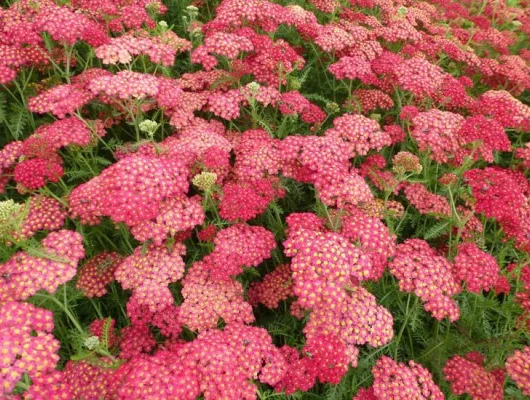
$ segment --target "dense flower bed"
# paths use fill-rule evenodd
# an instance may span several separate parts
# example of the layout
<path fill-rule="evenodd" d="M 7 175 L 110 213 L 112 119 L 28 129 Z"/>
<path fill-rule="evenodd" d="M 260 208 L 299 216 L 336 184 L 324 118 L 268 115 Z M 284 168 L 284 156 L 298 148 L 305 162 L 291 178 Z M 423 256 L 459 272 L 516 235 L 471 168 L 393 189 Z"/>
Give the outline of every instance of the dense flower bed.
<path fill-rule="evenodd" d="M 212 400 L 263 399 L 434 400 L 464 396 L 475 400 L 522 399 L 530 395 L 530 9 L 529 0 L 303 0 L 295 3 L 283 0 L 7 0 L 0 12 L 0 399 L 145 399 Z"/>

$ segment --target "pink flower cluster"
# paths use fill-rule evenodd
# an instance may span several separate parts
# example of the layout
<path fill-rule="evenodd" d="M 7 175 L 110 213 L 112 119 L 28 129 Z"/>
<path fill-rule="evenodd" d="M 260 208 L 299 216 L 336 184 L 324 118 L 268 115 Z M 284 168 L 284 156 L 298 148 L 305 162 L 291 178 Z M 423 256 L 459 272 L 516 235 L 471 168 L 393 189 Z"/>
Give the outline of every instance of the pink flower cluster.
<path fill-rule="evenodd" d="M 324 231 L 322 224 L 307 214 L 295 214 L 288 217 L 289 230 L 287 239 L 284 243 L 284 253 L 291 258 L 292 278 L 294 282 L 293 291 L 298 297 L 291 310 L 297 318 L 300 314 L 296 309 L 306 309 L 311 312 L 308 323 L 304 329 L 305 336 L 309 339 L 321 333 L 336 335 L 346 347 L 349 363 L 355 366 L 357 362 L 358 349 L 354 346 L 368 343 L 375 347 L 388 343 L 393 336 L 392 325 L 392 317 L 388 311 L 376 303 L 375 297 L 358 284 L 359 282 L 370 278 L 372 273 L 371 258 L 345 237 L 336 233 Z"/>
<path fill-rule="evenodd" d="M 51 311 L 38 308 L 28 303 L 20 303 L 15 301 L 3 302 L 0 308 L 0 346 L 2 350 L 2 357 L 0 361 L 0 382 L 2 397 L 7 396 L 15 389 L 16 384 L 20 381 L 24 374 L 28 375 L 30 379 L 38 380 L 54 370 L 59 360 L 58 352 L 60 344 L 51 333 L 54 328 L 53 315 Z"/>
<path fill-rule="evenodd" d="M 461 291 L 461 286 L 452 272 L 452 265 L 444 257 L 437 255 L 427 242 L 419 239 L 409 239 L 397 246 L 395 258 L 389 263 L 390 272 L 398 279 L 400 289 L 409 293 L 414 292 L 424 303 L 425 308 L 435 319 L 442 320 L 447 316 L 451 322 L 460 318 L 460 308 L 452 297 Z"/>
<path fill-rule="evenodd" d="M 174 236 L 180 232 L 185 232 L 204 222 L 205 214 L 200 202 L 201 198 L 197 196 L 190 198 L 184 195 L 178 195 L 162 202 L 159 209 L 158 214 L 153 220 L 143 221 L 136 224 L 131 228 L 131 232 L 138 241 L 145 242 L 152 239 L 155 244 L 160 245 L 169 236 Z"/>
<path fill-rule="evenodd" d="M 366 391 L 355 397 L 354 400 L 383 400 L 387 399 L 400 400 L 416 399 L 421 400 L 442 400 L 445 398 L 441 391 L 433 381 L 432 376 L 428 370 L 419 364 L 409 360 L 408 366 L 402 363 L 398 363 L 388 357 L 382 356 L 377 362 L 372 371 L 374 378 L 373 386 L 370 391 Z"/>
<path fill-rule="evenodd" d="M 368 257 L 359 249 L 342 236 L 332 232 L 320 232 L 301 228 L 290 232 L 288 238 L 284 243 L 284 252 L 287 256 L 292 257 L 291 266 L 294 285 L 293 291 L 298 297 L 298 302 L 302 307 L 310 309 L 322 303 L 329 304 L 339 302 L 346 297 L 347 293 L 344 289 L 353 283 L 370 278 L 372 266 Z"/>
<path fill-rule="evenodd" d="M 334 127 L 326 131 L 325 135 L 331 137 L 342 140 L 346 143 L 351 158 L 361 155 L 365 155 L 372 149 L 380 151 L 385 146 L 391 145 L 391 138 L 386 132 L 382 130 L 377 122 L 361 115 L 347 114 L 337 118 L 333 121 Z"/>
<path fill-rule="evenodd" d="M 60 230 L 50 233 L 41 241 L 42 253 L 36 256 L 23 251 L 16 252 L 6 263 L 0 265 L 0 304 L 15 300 L 25 300 L 41 290 L 45 290 L 51 293 L 55 292 L 59 286 L 69 281 L 76 275 L 78 262 L 85 256 L 82 237 L 79 233 L 67 230 Z"/>
<path fill-rule="evenodd" d="M 121 261 L 121 257 L 116 253 L 102 252 L 84 263 L 79 270 L 76 284 L 76 288 L 82 291 L 86 297 L 100 297 L 106 294 L 107 292 L 106 286 L 114 280 L 114 274 Z"/>
<path fill-rule="evenodd" d="M 222 198 L 219 204 L 219 216 L 230 221 L 247 221 L 256 217 L 264 212 L 272 201 L 281 193 L 272 186 L 271 179 L 259 179 L 246 182 L 229 182 L 223 186 L 223 193 Z"/>
<path fill-rule="evenodd" d="M 192 62 L 202 64 L 206 71 L 209 71 L 217 66 L 218 61 L 212 54 L 223 56 L 231 60 L 236 59 L 241 52 L 250 52 L 254 50 L 254 45 L 247 37 L 238 35 L 238 34 L 222 32 L 219 31 L 207 36 L 202 46 L 198 46 L 193 52 L 191 58 Z"/>
<path fill-rule="evenodd" d="M 98 176 L 85 183 L 78 186 L 70 193 L 69 200 L 73 216 L 79 218 L 85 223 L 98 224 L 100 216 L 108 216 L 115 222 L 124 222 L 129 225 L 133 226 L 139 223 L 153 219 L 157 217 L 163 205 L 164 200 L 186 192 L 189 185 L 187 180 L 188 170 L 182 162 L 177 159 L 169 157 L 158 157 L 150 155 L 133 155 L 120 160 L 106 169 Z"/>
<path fill-rule="evenodd" d="M 159 92 L 159 81 L 155 76 L 126 70 L 118 72 L 114 75 L 104 75 L 91 79 L 86 88 L 94 95 L 107 96 L 114 99 L 127 100 L 132 98 L 137 99 L 142 99 L 148 97 L 155 97 Z"/>
<path fill-rule="evenodd" d="M 490 290 L 496 283 L 500 277 L 500 268 L 495 258 L 491 255 L 481 250 L 473 243 L 463 243 L 458 246 L 458 253 L 454 259 L 453 268 L 455 276 L 466 283 L 466 289 L 471 292 L 479 293 L 483 290 Z"/>
<path fill-rule="evenodd" d="M 63 84 L 51 88 L 29 99 L 28 106 L 30 111 L 41 114 L 49 112 L 59 118 L 64 118 L 68 115 L 73 115 L 76 111 L 84 106 L 94 99 L 94 94 L 89 91 L 82 84 Z"/>
<path fill-rule="evenodd" d="M 502 400 L 504 397 L 504 374 L 503 370 L 487 371 L 483 365 L 485 357 L 478 353 L 470 353 L 463 357 L 458 355 L 454 356 L 447 361 L 443 369 L 444 379 L 451 383 L 451 391 L 456 395 L 462 395 L 466 393 L 474 400 Z"/>
<path fill-rule="evenodd" d="M 507 359 L 505 367 L 508 375 L 515 381 L 517 385 L 522 391 L 523 395 L 530 396 L 530 378 L 528 374 L 528 370 L 530 369 L 530 347 L 525 347 L 521 350 L 517 350 Z"/>
<path fill-rule="evenodd" d="M 228 276 L 218 276 L 217 265 L 207 262 L 196 262 L 188 271 L 185 278 L 182 282 L 183 287 L 182 294 L 184 300 L 181 306 L 179 320 L 190 329 L 201 331 L 216 327 L 220 317 L 227 323 L 250 323 L 255 320 L 251 305 L 245 301 L 243 295 L 244 291 L 241 283 Z"/>
<path fill-rule="evenodd" d="M 434 97 L 443 83 L 445 74 L 442 68 L 429 62 L 425 58 L 414 57 L 402 62 L 395 67 L 393 72 L 397 78 L 398 83 L 402 89 L 409 91 L 419 98 L 428 97 Z"/>
<path fill-rule="evenodd" d="M 254 306 L 262 304 L 268 308 L 273 309 L 277 308 L 280 302 L 294 296 L 292 274 L 291 268 L 289 264 L 283 264 L 278 266 L 271 272 L 265 275 L 263 279 L 259 282 L 253 282 L 248 291 L 249 302 Z"/>
<path fill-rule="evenodd" d="M 108 43 L 103 44 L 95 49 L 95 54 L 105 64 L 129 63 L 133 61 L 133 56 L 147 55 L 153 63 L 159 63 L 165 66 L 173 66 L 177 52 L 183 52 L 191 49 L 191 43 L 188 41 L 177 36 L 171 31 L 163 33 L 159 36 L 150 37 L 148 33 L 144 31 L 132 32 L 119 37 L 109 39 Z"/>
<path fill-rule="evenodd" d="M 103 392 L 117 393 L 117 398 L 151 398 L 155 390 L 157 396 L 187 400 L 193 400 L 202 394 L 206 400 L 222 398 L 231 399 L 256 399 L 256 387 L 249 380 L 254 379 L 273 385 L 283 376 L 286 366 L 283 356 L 273 344 L 266 330 L 237 324 L 230 324 L 222 331 L 214 329 L 202 333 L 192 342 L 177 344 L 168 350 L 158 350 L 153 356 L 137 355 L 114 371 L 103 376 L 97 371 L 92 372 L 95 378 L 99 376 Z"/>
<path fill-rule="evenodd" d="M 243 224 L 238 224 L 218 231 L 214 240 L 214 251 L 199 262 L 195 262 L 182 282 L 182 295 L 184 299 L 180 311 L 180 321 L 193 330 L 203 330 L 215 327 L 220 317 L 227 323 L 235 322 L 242 323 L 249 323 L 255 321 L 251 305 L 244 300 L 242 284 L 232 278 L 242 272 L 244 267 L 256 266 L 269 257 L 276 245 L 273 235 L 262 227 Z"/>
<path fill-rule="evenodd" d="M 484 169 L 473 169 L 465 172 L 464 177 L 466 181 L 471 188 L 473 196 L 476 200 L 475 209 L 477 213 L 482 213 L 489 218 L 495 218 L 501 226 L 507 236 L 514 239 L 516 246 L 522 249 L 530 249 L 530 207 L 526 193 L 528 193 L 528 183 L 517 171 L 495 167 L 489 167 Z"/>
<path fill-rule="evenodd" d="M 301 94 L 297 91 L 290 91 L 281 94 L 279 110 L 284 115 L 292 115 L 295 113 L 299 115 L 302 121 L 310 124 L 322 122 L 326 116 L 324 112 L 316 105 L 310 102 Z"/>
<path fill-rule="evenodd" d="M 446 163 L 459 149 L 459 143 L 458 138 L 459 132 L 465 120 L 461 115 L 449 112 L 433 109 L 428 111 L 418 113 L 412 120 L 414 128 L 411 132 L 412 137 L 418 142 L 419 151 L 429 151 L 432 159 L 441 163 Z"/>
<path fill-rule="evenodd" d="M 177 242 L 170 250 L 166 245 L 157 246 L 153 244 L 149 245 L 144 250 L 141 246 L 135 249 L 134 253 L 123 260 L 117 268 L 115 272 L 116 280 L 121 283 L 123 289 L 133 289 L 133 297 L 137 299 L 138 303 L 148 305 L 151 311 L 158 311 L 163 309 L 174 302 L 172 294 L 167 285 L 172 282 L 176 282 L 183 277 L 185 264 L 181 257 L 185 254 L 185 246 Z"/>
<path fill-rule="evenodd" d="M 388 264 L 388 260 L 394 256 L 396 250 L 395 235 L 391 234 L 387 226 L 376 218 L 369 216 L 357 209 L 351 207 L 346 215 L 341 220 L 341 224 L 340 233 L 354 243 L 359 243 L 360 249 L 371 259 L 372 269 L 369 279 L 376 280 L 381 278 Z"/>
<path fill-rule="evenodd" d="M 60 229 L 64 225 L 67 214 L 63 206 L 56 200 L 50 197 L 49 197 L 39 195 L 31 197 L 28 210 L 20 228 L 20 232 L 16 232 L 15 236 L 25 239 L 34 235 L 37 231 L 44 230 L 52 231 Z"/>
<path fill-rule="evenodd" d="M 422 214 L 433 214 L 438 218 L 441 216 L 449 217 L 452 213 L 448 202 L 446 198 L 440 195 L 430 192 L 424 184 L 420 183 L 412 183 L 405 186 L 403 191 L 408 201 Z"/>
<path fill-rule="evenodd" d="M 230 276 L 237 275 L 243 271 L 242 267 L 255 267 L 265 260 L 271 257 L 271 253 L 276 247 L 276 242 L 272 233 L 261 226 L 251 226 L 243 223 L 239 223 L 219 231 L 216 235 L 214 241 L 214 251 L 206 257 L 217 266 L 216 274 L 221 275 Z"/>
<path fill-rule="evenodd" d="M 479 97 L 474 109 L 476 113 L 492 118 L 497 121 L 505 128 L 511 128 L 525 130 L 530 129 L 530 107 L 524 104 L 506 91 L 502 90 L 489 90 Z"/>

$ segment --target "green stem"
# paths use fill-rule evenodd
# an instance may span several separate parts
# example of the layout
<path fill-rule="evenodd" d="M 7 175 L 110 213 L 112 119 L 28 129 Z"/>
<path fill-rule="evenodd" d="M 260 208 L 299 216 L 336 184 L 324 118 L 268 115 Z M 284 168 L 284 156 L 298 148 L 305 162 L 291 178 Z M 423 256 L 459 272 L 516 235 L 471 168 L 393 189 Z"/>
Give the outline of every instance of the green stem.
<path fill-rule="evenodd" d="M 58 299 L 53 296 L 41 293 L 37 293 L 32 297 L 39 297 L 50 300 L 57 304 L 65 313 L 68 317 L 72 323 L 79 332 L 80 333 L 84 335 L 86 331 L 82 328 L 77 319 L 70 310 L 68 306 L 65 304 L 61 303 Z"/>

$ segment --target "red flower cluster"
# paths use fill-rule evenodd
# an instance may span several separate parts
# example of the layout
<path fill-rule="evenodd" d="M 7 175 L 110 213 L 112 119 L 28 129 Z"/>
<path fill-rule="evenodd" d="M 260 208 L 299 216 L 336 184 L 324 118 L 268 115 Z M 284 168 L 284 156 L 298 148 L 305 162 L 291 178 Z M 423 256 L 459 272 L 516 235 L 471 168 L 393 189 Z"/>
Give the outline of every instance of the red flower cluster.
<path fill-rule="evenodd" d="M 458 253 L 454 260 L 453 268 L 455 276 L 466 283 L 466 289 L 471 292 L 479 293 L 483 290 L 490 290 L 497 282 L 500 277 L 500 268 L 493 256 L 480 250 L 474 243 L 463 243 L 458 246 Z"/>
<path fill-rule="evenodd" d="M 503 382 L 504 384 L 504 373 L 502 370 L 488 371 L 483 367 L 484 357 L 478 353 L 471 353 L 463 357 L 456 355 L 447 361 L 443 370 L 445 379 L 451 383 L 451 390 L 456 395 L 469 394 L 473 400 L 502 400 L 504 397 Z"/>
<path fill-rule="evenodd" d="M 354 398 L 354 400 L 361 400 L 370 399 L 382 400 L 386 399 L 405 400 L 413 399 L 424 400 L 443 400 L 445 397 L 433 381 L 432 376 L 429 371 L 419 364 L 409 360 L 408 366 L 402 363 L 398 363 L 388 357 L 382 356 L 377 362 L 372 371 L 374 377 L 374 381 L 372 391 L 364 392 Z"/>
<path fill-rule="evenodd" d="M 525 178 L 521 180 L 521 175 L 513 171 L 496 167 L 488 167 L 483 170 L 477 169 L 473 169 L 465 172 L 464 177 L 471 188 L 474 197 L 476 201 L 475 208 L 477 213 L 482 213 L 489 218 L 495 218 L 501 226 L 507 236 L 514 239 L 517 246 L 522 249 L 530 249 L 530 205 L 528 202 L 527 191 L 528 185 Z"/>
<path fill-rule="evenodd" d="M 173 297 L 167 285 L 172 282 L 176 282 L 183 277 L 185 264 L 181 257 L 185 254 L 185 246 L 177 242 L 170 250 L 166 245 L 157 246 L 153 244 L 149 245 L 144 250 L 141 246 L 135 249 L 134 253 L 123 260 L 117 268 L 115 272 L 116 280 L 121 283 L 122 287 L 126 289 L 133 289 L 133 297 L 141 304 L 148 305 L 151 311 L 159 311 L 174 303 Z"/>
<path fill-rule="evenodd" d="M 2 357 L 0 361 L 0 382 L 2 397 L 6 396 L 14 390 L 16 385 L 23 375 L 27 374 L 31 380 L 43 378 L 54 370 L 59 359 L 58 352 L 60 344 L 51 333 L 54 327 L 52 311 L 37 308 L 29 303 L 22 303 L 11 301 L 2 304 L 0 308 L 0 346 L 2 350 Z"/>
<path fill-rule="evenodd" d="M 20 232 L 16 232 L 15 236 L 25 239 L 34 235 L 37 231 L 44 230 L 52 231 L 60 229 L 64 225 L 67 214 L 62 205 L 56 200 L 49 197 L 36 195 L 30 198 L 29 208 L 20 228 Z"/>
<path fill-rule="evenodd" d="M 461 291 L 461 287 L 452 272 L 452 266 L 445 258 L 438 255 L 425 241 L 418 239 L 409 239 L 397 246 L 395 258 L 389 263 L 390 272 L 399 280 L 400 289 L 410 293 L 414 292 L 425 304 L 425 309 L 432 314 L 434 318 L 441 320 L 447 316 L 451 322 L 457 320 L 460 316 L 460 309 L 452 297 Z"/>
<path fill-rule="evenodd" d="M 382 130 L 377 122 L 361 115 L 355 115 L 347 114 L 337 118 L 333 121 L 334 127 L 326 131 L 326 136 L 332 137 L 343 141 L 347 144 L 349 153 L 352 158 L 359 155 L 366 155 L 371 149 L 380 150 L 385 146 L 389 146 L 391 142 L 390 136 Z"/>
<path fill-rule="evenodd" d="M 147 55 L 152 63 L 159 63 L 165 66 L 172 66 L 177 52 L 183 52 L 188 51 L 192 48 L 190 42 L 177 36 L 171 31 L 164 32 L 160 36 L 150 37 L 148 33 L 144 31 L 138 31 L 118 37 L 109 39 L 108 43 L 103 44 L 95 49 L 95 54 L 105 64 L 129 63 L 133 61 L 133 56 Z"/>
<path fill-rule="evenodd" d="M 405 196 L 410 203 L 422 214 L 433 214 L 438 218 L 441 216 L 451 216 L 451 211 L 450 206 L 446 198 L 440 195 L 430 192 L 425 185 L 418 183 L 413 183 L 405 186 L 404 191 Z"/>
<path fill-rule="evenodd" d="M 0 304 L 14 300 L 24 300 L 41 290 L 45 290 L 51 293 L 55 292 L 59 286 L 69 281 L 76 275 L 78 261 L 85 256 L 82 236 L 76 232 L 65 230 L 61 230 L 51 233 L 41 241 L 42 254 L 38 256 L 31 255 L 23 251 L 16 252 L 6 263 L 0 265 Z"/>
<path fill-rule="evenodd" d="M 220 318 L 227 323 L 250 323 L 255 320 L 251 305 L 245 301 L 243 295 L 244 291 L 242 284 L 228 276 L 219 276 L 219 271 L 215 270 L 220 267 L 208 262 L 196 262 L 188 271 L 185 278 L 182 282 L 183 287 L 182 294 L 184 300 L 181 306 L 179 320 L 190 329 L 201 331 L 216 327 Z"/>
<path fill-rule="evenodd" d="M 412 120 L 414 128 L 411 132 L 412 137 L 418 142 L 418 146 L 421 151 L 430 151 L 430 157 L 434 160 L 441 163 L 445 163 L 459 150 L 458 134 L 465 120 L 461 115 L 450 112 L 433 109 L 428 111 L 418 113 Z"/>
<path fill-rule="evenodd" d="M 336 233 L 324 231 L 322 226 L 313 222 L 309 215 L 299 214 L 288 219 L 289 228 L 288 237 L 284 244 L 284 253 L 292 258 L 291 264 L 294 293 L 298 296 L 295 307 L 312 311 L 304 332 L 308 340 L 321 333 L 336 335 L 346 347 L 349 361 L 352 365 L 356 366 L 358 351 L 355 346 L 369 343 L 375 347 L 383 345 L 392 339 L 392 316 L 387 310 L 377 304 L 374 296 L 359 286 L 359 282 L 371 277 L 372 267 L 370 258 L 345 237 Z M 314 227 L 303 227 L 312 224 Z"/>
<path fill-rule="evenodd" d="M 114 274 L 121 261 L 121 257 L 116 253 L 112 252 L 112 253 L 103 252 L 85 262 L 79 270 L 76 284 L 76 288 L 83 291 L 86 297 L 100 297 L 106 294 L 107 292 L 106 286 L 114 280 Z"/>
<path fill-rule="evenodd" d="M 516 383 L 521 390 L 523 395 L 530 396 L 530 378 L 528 374 L 528 371 L 530 367 L 530 347 L 526 347 L 521 350 L 518 350 L 507 359 L 506 364 L 506 369 L 507 373 Z"/>
<path fill-rule="evenodd" d="M 277 268 L 263 277 L 262 281 L 252 283 L 248 292 L 248 297 L 250 302 L 254 307 L 261 303 L 268 308 L 273 309 L 277 308 L 280 302 L 294 296 L 292 274 L 290 264 L 283 264 L 276 267 Z"/>
<path fill-rule="evenodd" d="M 188 171 L 184 164 L 177 159 L 169 157 L 159 157 L 148 155 L 133 155 L 120 160 L 106 169 L 98 176 L 83 184 L 78 186 L 71 192 L 69 200 L 73 216 L 78 217 L 85 223 L 98 223 L 101 216 L 109 216 L 114 222 L 124 222 L 129 225 L 133 226 L 139 223 L 153 219 L 157 217 L 165 199 L 187 192 L 189 185 L 187 179 Z"/>

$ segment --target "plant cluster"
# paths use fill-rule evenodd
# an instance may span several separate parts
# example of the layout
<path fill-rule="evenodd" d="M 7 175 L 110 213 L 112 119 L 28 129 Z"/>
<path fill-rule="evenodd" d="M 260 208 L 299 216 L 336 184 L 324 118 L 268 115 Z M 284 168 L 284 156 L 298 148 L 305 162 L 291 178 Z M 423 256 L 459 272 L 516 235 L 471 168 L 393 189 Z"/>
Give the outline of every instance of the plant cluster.
<path fill-rule="evenodd" d="M 524 0 L 153 0 L 7 0 L 0 10 L 0 397 L 7 400 L 266 399 L 429 400 L 468 398 L 475 400 L 525 399 L 530 393 L 530 1 Z"/>

